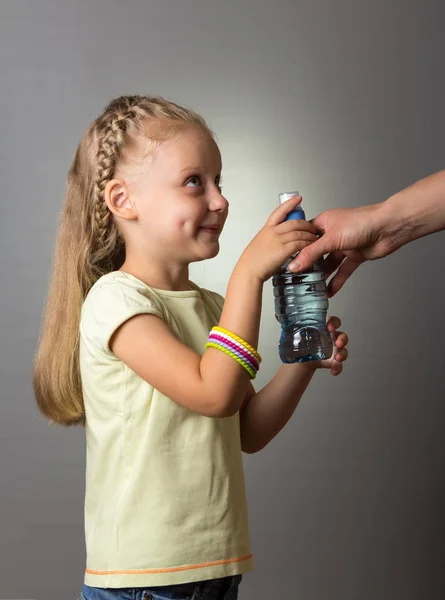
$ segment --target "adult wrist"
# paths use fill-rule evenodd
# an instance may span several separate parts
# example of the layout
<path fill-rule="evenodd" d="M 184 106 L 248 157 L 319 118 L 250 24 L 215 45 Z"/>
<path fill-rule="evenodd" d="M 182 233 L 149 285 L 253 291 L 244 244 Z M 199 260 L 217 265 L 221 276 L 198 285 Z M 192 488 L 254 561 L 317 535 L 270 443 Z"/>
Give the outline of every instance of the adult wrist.
<path fill-rule="evenodd" d="M 411 240 L 410 233 L 409 220 L 405 210 L 396 194 L 383 202 L 373 205 L 373 209 L 369 216 L 376 241 L 376 245 L 379 249 L 379 255 L 383 257 L 393 252 Z"/>
<path fill-rule="evenodd" d="M 417 237 L 416 230 L 420 224 L 416 222 L 416 213 L 406 197 L 404 196 L 403 192 L 398 192 L 379 205 L 378 217 L 381 230 L 382 239 L 385 239 L 392 251 L 397 249 L 411 241 Z"/>

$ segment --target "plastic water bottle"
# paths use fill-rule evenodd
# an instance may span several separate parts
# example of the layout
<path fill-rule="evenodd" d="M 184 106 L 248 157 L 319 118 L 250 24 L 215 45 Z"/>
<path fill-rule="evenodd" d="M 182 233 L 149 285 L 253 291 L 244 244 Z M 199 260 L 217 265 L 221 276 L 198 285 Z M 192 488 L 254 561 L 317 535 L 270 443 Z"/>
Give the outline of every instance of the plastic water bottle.
<path fill-rule="evenodd" d="M 333 342 L 326 326 L 326 318 L 328 306 L 328 301 L 323 263 L 323 258 L 316 262 L 309 270 L 299 273 L 293 273 L 286 268 L 296 254 L 287 261 L 273 277 L 272 281 L 273 285 L 275 311 L 282 328 L 279 344 L 279 354 L 283 363 L 290 363 L 312 361 L 328 359 L 332 356 L 333 348 Z M 289 213 L 286 220 L 295 219 L 305 219 L 305 214 L 300 204 L 297 208 Z M 286 192 L 279 194 L 280 205 L 291 197 L 299 195 L 299 192 Z"/>

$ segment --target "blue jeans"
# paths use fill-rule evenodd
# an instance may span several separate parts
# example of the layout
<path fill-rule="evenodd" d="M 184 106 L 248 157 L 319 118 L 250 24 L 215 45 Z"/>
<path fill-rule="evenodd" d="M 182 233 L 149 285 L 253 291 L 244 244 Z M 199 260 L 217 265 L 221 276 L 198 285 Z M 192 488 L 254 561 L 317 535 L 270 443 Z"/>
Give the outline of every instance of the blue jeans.
<path fill-rule="evenodd" d="M 79 600 L 237 600 L 238 596 L 238 588 L 242 578 L 241 574 L 218 579 L 214 579 L 205 581 L 167 586 L 145 588 L 141 587 L 135 588 L 107 588 L 91 587 L 84 584 L 82 590 Z"/>

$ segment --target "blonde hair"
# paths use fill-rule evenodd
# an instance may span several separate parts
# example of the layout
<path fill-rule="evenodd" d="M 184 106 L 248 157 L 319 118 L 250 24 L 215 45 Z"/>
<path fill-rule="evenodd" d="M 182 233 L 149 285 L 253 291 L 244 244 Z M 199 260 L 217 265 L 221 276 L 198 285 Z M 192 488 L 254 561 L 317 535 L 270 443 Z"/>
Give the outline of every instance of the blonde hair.
<path fill-rule="evenodd" d="M 213 133 L 199 114 L 159 97 L 143 96 L 123 96 L 113 100 L 99 117 L 92 122 L 82 137 L 69 170 L 66 195 L 60 218 L 53 260 L 52 273 L 43 316 L 39 342 L 34 361 L 33 386 L 38 408 L 50 423 L 68 426 L 85 423 L 85 416 L 79 362 L 79 324 L 82 304 L 93 284 L 103 275 L 120 267 L 124 262 L 125 248 L 123 239 L 104 199 L 104 189 L 117 170 L 143 141 L 149 151 L 162 141 L 168 139 L 184 126 L 192 126 L 213 137 Z"/>

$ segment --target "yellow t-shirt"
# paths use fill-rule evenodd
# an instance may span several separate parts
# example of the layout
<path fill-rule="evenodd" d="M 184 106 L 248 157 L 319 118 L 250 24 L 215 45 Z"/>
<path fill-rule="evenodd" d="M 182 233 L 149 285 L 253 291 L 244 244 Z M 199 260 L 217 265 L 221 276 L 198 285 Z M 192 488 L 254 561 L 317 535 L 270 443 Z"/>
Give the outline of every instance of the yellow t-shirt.
<path fill-rule="evenodd" d="M 87 561 L 84 582 L 91 587 L 138 587 L 177 584 L 244 573 L 253 569 L 250 544 L 238 414 L 227 418 L 211 418 L 194 413 L 165 396 L 137 375 L 111 352 L 108 343 L 115 330 L 132 316 L 142 313 L 154 314 L 163 319 L 174 334 L 186 345 L 202 356 L 211 326 L 218 324 L 223 304 L 223 297 L 191 283 L 191 291 L 169 291 L 154 289 L 127 273 L 115 271 L 100 278 L 91 289 L 83 304 L 80 325 L 80 365 L 86 417 L 86 471 L 85 530 Z"/>

